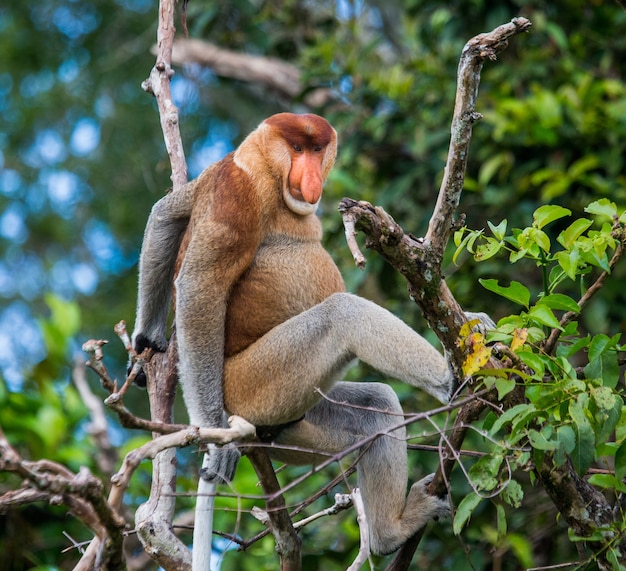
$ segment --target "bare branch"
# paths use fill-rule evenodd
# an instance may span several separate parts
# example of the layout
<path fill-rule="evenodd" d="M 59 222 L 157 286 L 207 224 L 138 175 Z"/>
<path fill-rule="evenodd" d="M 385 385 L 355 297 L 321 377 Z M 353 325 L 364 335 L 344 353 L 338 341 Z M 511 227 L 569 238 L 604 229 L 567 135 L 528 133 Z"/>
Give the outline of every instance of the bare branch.
<path fill-rule="evenodd" d="M 356 238 L 357 233 L 355 227 L 355 217 L 351 211 L 347 211 L 343 216 L 343 223 L 345 231 L 346 241 L 349 249 L 352 254 L 356 266 L 360 269 L 364 269 L 366 264 L 366 260 L 359 248 Z"/>
<path fill-rule="evenodd" d="M 135 525 L 138 536 L 144 548 L 160 566 L 167 570 L 175 569 L 183 571 L 191 570 L 191 554 L 185 545 L 176 537 L 171 527 L 175 506 L 177 458 L 175 448 L 169 448 L 157 454 L 153 461 L 152 483 L 149 500 L 138 509 L 135 515 Z M 177 360 L 176 341 L 172 339 L 165 354 L 157 354 L 146 367 L 148 382 L 147 386 L 152 418 L 158 422 L 168 423 L 172 421 L 173 405 L 177 383 L 177 373 L 176 366 Z"/>
<path fill-rule="evenodd" d="M 162 130 L 172 169 L 172 182 L 174 191 L 181 187 L 187 182 L 188 174 L 182 141 L 179 128 L 178 111 L 173 102 L 170 89 L 170 82 L 174 72 L 171 66 L 174 37 L 175 32 L 174 17 L 175 0 L 161 0 L 159 4 L 159 21 L 157 33 L 156 63 L 151 72 L 149 78 L 142 83 L 142 88 L 147 92 L 155 96 L 157 103 Z"/>
<path fill-rule="evenodd" d="M 171 448 L 180 448 L 203 443 L 215 443 L 226 444 L 236 440 L 244 441 L 256 436 L 255 427 L 240 417 L 232 416 L 229 420 L 230 428 L 201 428 L 190 426 L 178 432 L 157 437 L 127 454 L 121 467 L 117 474 L 112 478 L 112 482 L 119 490 L 115 496 L 110 498 L 111 505 L 116 506 L 121 505 L 121 497 L 134 471 L 143 459 L 155 458 L 158 453 Z"/>
<path fill-rule="evenodd" d="M 425 238 L 425 243 L 432 247 L 439 260 L 442 259 L 453 225 L 453 219 L 463 188 L 473 124 L 482 117 L 476 110 L 476 103 L 482 67 L 486 59 L 495 60 L 498 53 L 506 48 L 510 37 L 528 30 L 531 26 L 531 22 L 524 18 L 514 18 L 510 23 L 500 26 L 489 33 L 479 35 L 471 39 L 464 47 L 459 64 L 456 97 L 451 129 L 451 138 L 447 161 L 436 205 Z"/>
<path fill-rule="evenodd" d="M 301 75 L 297 67 L 276 58 L 244 54 L 221 48 L 207 41 L 196 39 L 177 39 L 173 46 L 172 57 L 172 62 L 176 64 L 183 64 L 196 63 L 211 68 L 218 75 L 252 83 L 264 85 L 291 98 L 297 97 L 302 92 Z"/>
<path fill-rule="evenodd" d="M 360 544 L 359 551 L 355 560 L 346 571 L 358 571 L 368 559 L 370 555 L 370 540 L 369 529 L 364 506 L 359 488 L 355 488 L 350 495 L 357 514 L 357 518 L 360 534 Z"/>
<path fill-rule="evenodd" d="M 177 459 L 175 449 L 171 448 L 158 453 L 153 462 L 153 477 L 149 500 L 138 509 L 135 517 L 137 533 L 145 549 L 161 567 L 168 569 L 191 570 L 191 553 L 172 532 L 171 525 L 175 508 L 176 474 Z M 179 126 L 178 111 L 172 100 L 170 82 L 174 72 L 171 66 L 175 27 L 174 22 L 175 0 L 160 0 L 158 21 L 156 62 L 148 78 L 141 86 L 155 96 L 165 143 L 171 164 L 173 189 L 174 193 L 188 181 L 188 171 Z M 173 420 L 173 405 L 177 382 L 176 367 L 176 343 L 172 341 L 165 355 L 159 355 L 145 369 L 148 379 L 148 392 L 153 420 L 168 423 Z"/>
<path fill-rule="evenodd" d="M 315 520 L 331 515 L 335 515 L 349 508 L 353 505 L 352 498 L 352 494 L 335 494 L 335 503 L 331 506 L 297 522 L 293 525 L 295 529 L 299 530 Z"/>
<path fill-rule="evenodd" d="M 101 398 L 96 397 L 88 385 L 85 373 L 85 367 L 82 361 L 78 357 L 75 361 L 72 375 L 73 381 L 83 401 L 89 410 L 91 421 L 87 429 L 94 439 L 99 452 L 97 456 L 97 460 L 99 467 L 103 473 L 110 477 L 114 473 L 115 467 L 119 459 L 116 448 L 112 445 L 108 435 L 108 423 Z"/>
<path fill-rule="evenodd" d="M 269 524 L 276 543 L 276 550 L 280 555 L 281 571 L 299 571 L 301 567 L 301 540 L 294 528 L 290 517 L 287 511 L 277 478 L 266 450 L 257 447 L 249 449 L 247 454 L 268 498 L 266 502 Z"/>
<path fill-rule="evenodd" d="M 125 568 L 123 554 L 123 531 L 125 524 L 124 520 L 106 501 L 101 481 L 92 475 L 87 468 L 82 468 L 76 475 L 60 464 L 46 460 L 35 462 L 24 461 L 11 446 L 0 427 L 0 470 L 17 473 L 27 481 L 20 490 L 10 492 L 0 497 L 0 508 L 46 499 L 52 504 L 65 506 L 86 525 L 90 528 L 99 539 L 93 541 L 99 546 L 104 546 L 101 555 L 101 568 L 110 568 L 121 569 Z"/>
<path fill-rule="evenodd" d="M 294 66 L 276 58 L 240 53 L 221 48 L 209 42 L 197 39 L 177 39 L 173 46 L 172 61 L 180 65 L 195 63 L 212 69 L 217 75 L 263 86 L 290 100 L 298 98 L 303 92 L 305 88 L 301 78 L 301 71 Z M 306 104 L 312 107 L 320 107 L 335 98 L 332 91 L 326 88 L 317 88 L 306 94 L 304 99 Z"/>

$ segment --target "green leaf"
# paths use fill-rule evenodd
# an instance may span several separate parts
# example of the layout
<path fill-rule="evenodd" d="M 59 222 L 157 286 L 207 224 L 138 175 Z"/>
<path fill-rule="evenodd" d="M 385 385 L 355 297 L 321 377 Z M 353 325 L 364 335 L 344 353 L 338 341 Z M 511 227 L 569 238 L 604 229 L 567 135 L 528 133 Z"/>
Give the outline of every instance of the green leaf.
<path fill-rule="evenodd" d="M 588 155 L 576 161 L 568 168 L 568 175 L 573 179 L 577 179 L 589 171 L 593 170 L 599 166 L 599 162 L 598 158 L 594 155 Z"/>
<path fill-rule="evenodd" d="M 51 321 L 58 330 L 62 333 L 64 337 L 70 337 L 76 334 L 80 327 L 80 311 L 78 305 L 74 302 L 69 302 L 49 293 L 45 298 L 47 304 L 51 311 Z"/>
<path fill-rule="evenodd" d="M 576 438 L 576 444 L 574 449 L 571 454 L 572 463 L 578 474 L 582 476 L 586 473 L 594 458 L 595 444 L 595 436 L 592 428 L 582 406 L 582 399 L 580 398 L 575 401 L 571 401 L 568 409 L 571 417 L 574 423 Z"/>
<path fill-rule="evenodd" d="M 520 508 L 524 495 L 523 490 L 521 486 L 518 481 L 511 479 L 501 494 L 502 499 L 510 505 L 516 508 Z"/>
<path fill-rule="evenodd" d="M 486 238 L 486 242 L 478 246 L 475 253 L 474 258 L 477 261 L 484 261 L 492 257 L 498 253 L 503 246 L 503 242 L 497 240 L 493 238 Z"/>
<path fill-rule="evenodd" d="M 543 250 L 547 253 L 550 253 L 551 245 L 550 240 L 547 234 L 541 230 L 536 230 L 532 236 L 536 244 Z"/>
<path fill-rule="evenodd" d="M 525 257 L 528 252 L 528 250 L 524 248 L 520 248 L 520 250 L 516 252 L 515 251 L 511 252 L 510 257 L 509 255 L 509 260 L 511 263 L 515 263 L 521 259 Z"/>
<path fill-rule="evenodd" d="M 515 354 L 521 359 L 523 363 L 529 367 L 534 370 L 536 377 L 542 377 L 544 373 L 545 369 L 545 357 L 530 351 L 519 351 Z"/>
<path fill-rule="evenodd" d="M 491 180 L 498 170 L 505 166 L 510 166 L 511 162 L 511 157 L 509 153 L 502 153 L 495 155 L 485 161 L 480 168 L 478 178 L 479 183 L 484 186 Z"/>
<path fill-rule="evenodd" d="M 573 313 L 580 313 L 580 307 L 578 303 L 570 297 L 563 294 L 552 294 L 542 297 L 537 303 L 537 305 L 543 304 L 552 309 L 575 312 Z"/>
<path fill-rule="evenodd" d="M 584 370 L 586 377 L 590 379 L 601 379 L 604 386 L 612 388 L 615 388 L 619 379 L 619 367 L 616 346 L 619 339 L 619 334 L 611 338 L 603 334 L 597 334 L 592 340 L 589 350 L 589 362 Z"/>
<path fill-rule="evenodd" d="M 498 418 L 493 411 L 489 411 L 485 417 L 482 424 L 482 429 L 488 432 L 492 429 L 491 428 L 497 419 Z M 1 389 L 1 384 L 0 387 Z"/>
<path fill-rule="evenodd" d="M 569 346 L 563 345 L 557 349 L 557 354 L 566 358 L 570 357 L 576 353 L 588 347 L 590 343 L 591 339 L 591 335 L 587 335 L 577 340 L 573 344 Z"/>
<path fill-rule="evenodd" d="M 498 539 L 502 539 L 506 536 L 507 532 L 507 524 L 506 515 L 503 504 L 496 504 L 496 525 L 497 529 Z"/>
<path fill-rule="evenodd" d="M 592 220 L 581 218 L 573 222 L 568 228 L 561 232 L 557 238 L 557 241 L 566 248 L 569 249 L 571 246 L 581 234 L 591 226 Z"/>
<path fill-rule="evenodd" d="M 588 480 L 590 484 L 609 490 L 614 490 L 622 493 L 626 492 L 626 484 L 611 474 L 593 474 Z"/>
<path fill-rule="evenodd" d="M 562 425 L 557 428 L 557 449 L 555 455 L 555 460 L 558 467 L 563 464 L 567 458 L 567 455 L 571 453 L 575 448 L 576 438 L 575 433 L 571 426 L 567 425 Z"/>
<path fill-rule="evenodd" d="M 473 246 L 478 237 L 482 235 L 482 231 L 468 231 L 464 239 L 459 243 L 457 248 L 454 254 L 452 260 L 455 264 L 457 259 L 462 252 L 466 250 L 471 253 L 474 254 Z M 455 245 L 462 235 L 462 230 L 459 230 L 455 235 Z"/>
<path fill-rule="evenodd" d="M 474 492 L 472 492 L 461 501 L 456 511 L 453 524 L 453 532 L 457 535 L 459 535 L 465 525 L 469 520 L 473 512 L 483 499 Z"/>
<path fill-rule="evenodd" d="M 615 406 L 618 397 L 613 392 L 610 388 L 603 386 L 599 387 L 590 387 L 590 396 L 592 397 L 593 401 L 599 409 L 607 411 L 612 410 Z"/>
<path fill-rule="evenodd" d="M 616 347 L 620 338 L 619 333 L 611 338 L 604 334 L 597 334 L 592 339 L 589 349 L 589 360 L 591 361 L 596 359 L 603 353 Z"/>
<path fill-rule="evenodd" d="M 493 279 L 479 279 L 480 284 L 486 289 L 523 306 L 528 307 L 530 299 L 530 291 L 523 285 L 516 281 L 512 281 L 509 287 L 500 286 L 497 280 Z"/>
<path fill-rule="evenodd" d="M 558 263 L 565 273 L 571 280 L 575 281 L 580 255 L 578 248 L 575 248 L 569 251 L 562 251 L 557 253 L 556 256 Z"/>
<path fill-rule="evenodd" d="M 511 438 L 524 433 L 525 433 L 530 425 L 538 418 L 540 423 L 544 415 L 544 412 L 533 407 L 523 414 L 518 415 L 514 420 L 511 427 Z"/>
<path fill-rule="evenodd" d="M 623 441 L 615 453 L 615 477 L 621 481 L 626 477 L 626 441 Z"/>
<path fill-rule="evenodd" d="M 556 450 L 557 446 L 555 442 L 547 440 L 544 434 L 534 429 L 531 429 L 528 434 L 529 440 L 533 448 L 536 449 L 546 451 L 551 451 Z"/>
<path fill-rule="evenodd" d="M 505 411 L 493 424 L 488 433 L 493 436 L 505 425 L 512 422 L 518 415 L 522 415 L 531 412 L 536 412 L 535 406 L 531 404 L 519 404 Z"/>
<path fill-rule="evenodd" d="M 593 531 L 590 535 L 580 536 L 576 534 L 571 526 L 568 530 L 568 537 L 569 541 L 574 542 L 600 542 L 604 540 L 604 535 L 602 529 L 597 529 Z"/>
<path fill-rule="evenodd" d="M 585 212 L 592 214 L 603 216 L 606 216 L 612 219 L 614 215 L 617 216 L 617 208 L 615 203 L 606 198 L 603 198 L 593 202 L 585 208 Z"/>
<path fill-rule="evenodd" d="M 572 212 L 568 209 L 557 205 L 544 205 L 537 209 L 533 215 L 533 225 L 540 229 L 552 222 L 565 216 L 569 216 Z"/>
<path fill-rule="evenodd" d="M 622 563 L 623 559 L 621 551 L 609 545 L 607 551 L 607 560 L 612 566 L 613 571 L 625 571 L 626 567 Z"/>
<path fill-rule="evenodd" d="M 473 465 L 469 472 L 472 481 L 478 490 L 492 491 L 498 484 L 498 478 L 500 467 L 503 461 L 503 454 L 494 453 L 482 457 Z"/>
<path fill-rule="evenodd" d="M 529 312 L 529 316 L 535 321 L 543 325 L 545 325 L 551 328 L 562 329 L 560 325 L 558 320 L 554 315 L 551 309 L 545 305 L 538 304 L 531 308 Z"/>
<path fill-rule="evenodd" d="M 515 533 L 507 535 L 507 539 L 516 557 L 521 564 L 522 568 L 527 569 L 534 566 L 533 557 L 533 546 L 530 539 L 521 534 Z"/>
<path fill-rule="evenodd" d="M 595 438 L 596 446 L 602 446 L 612 435 L 620 420 L 623 407 L 623 403 L 622 399 L 619 395 L 612 393 L 615 402 L 611 408 L 599 408 L 594 411 L 595 431 Z M 611 390 L 607 387 L 599 387 L 602 389 Z M 595 404 L 595 400 L 592 402 Z"/>
<path fill-rule="evenodd" d="M 503 240 L 505 236 L 507 227 L 507 220 L 504 218 L 498 226 L 494 226 L 491 222 L 488 221 L 488 225 L 495 238 L 498 240 Z"/>
<path fill-rule="evenodd" d="M 495 385 L 498 392 L 498 399 L 501 400 L 507 394 L 514 390 L 516 384 L 515 379 L 497 378 Z"/>

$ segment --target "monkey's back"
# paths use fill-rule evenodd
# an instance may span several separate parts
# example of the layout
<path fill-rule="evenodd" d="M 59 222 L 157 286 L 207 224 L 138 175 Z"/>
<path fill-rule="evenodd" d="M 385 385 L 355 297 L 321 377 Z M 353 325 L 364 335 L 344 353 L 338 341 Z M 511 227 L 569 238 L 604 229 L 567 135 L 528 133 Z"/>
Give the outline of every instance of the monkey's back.
<path fill-rule="evenodd" d="M 268 236 L 260 246 L 252 264 L 235 285 L 230 296 L 226 319 L 225 356 L 230 356 L 244 349 L 277 325 L 319 303 L 334 293 L 346 290 L 337 266 L 318 240 L 300 240 L 287 235 Z"/>

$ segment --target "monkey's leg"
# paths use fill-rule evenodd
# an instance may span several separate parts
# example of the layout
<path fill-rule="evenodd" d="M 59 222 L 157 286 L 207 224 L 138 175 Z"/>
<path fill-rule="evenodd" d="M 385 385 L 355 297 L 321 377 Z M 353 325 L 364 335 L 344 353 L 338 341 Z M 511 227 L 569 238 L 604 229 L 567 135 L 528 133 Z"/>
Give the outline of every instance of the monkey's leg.
<path fill-rule="evenodd" d="M 365 445 L 363 454 L 358 465 L 358 485 L 361 490 L 369 527 L 372 551 L 376 553 L 389 553 L 395 550 L 417 531 L 432 519 L 449 515 L 449 506 L 447 501 L 428 495 L 425 490 L 428 477 L 414 484 L 406 496 L 408 474 L 405 431 L 403 426 Z M 315 463 L 341 451 L 368 435 L 388 430 L 402 421 L 402 410 L 396 394 L 389 386 L 378 383 L 350 383 L 340 382 L 329 392 L 329 397 L 344 404 L 337 404 L 322 400 L 306 414 L 304 420 L 283 430 L 275 440 L 276 445 L 287 444 L 305 449 L 318 450 L 327 454 L 312 455 L 291 450 L 270 449 L 271 456 L 289 463 Z M 352 408 L 348 405 L 354 405 L 367 408 Z"/>
<path fill-rule="evenodd" d="M 445 358 L 423 338 L 391 313 L 379 306 L 362 298 L 344 293 L 336 293 L 317 305 L 277 326 L 242 352 L 229 358 L 226 362 L 224 372 L 224 390 L 225 406 L 229 413 L 239 415 L 256 425 L 275 425 L 299 419 L 319 400 L 318 388 L 326 392 L 340 379 L 348 366 L 357 357 L 388 376 L 402 380 L 425 390 L 443 402 L 448 401 L 454 380 L 452 373 Z"/>

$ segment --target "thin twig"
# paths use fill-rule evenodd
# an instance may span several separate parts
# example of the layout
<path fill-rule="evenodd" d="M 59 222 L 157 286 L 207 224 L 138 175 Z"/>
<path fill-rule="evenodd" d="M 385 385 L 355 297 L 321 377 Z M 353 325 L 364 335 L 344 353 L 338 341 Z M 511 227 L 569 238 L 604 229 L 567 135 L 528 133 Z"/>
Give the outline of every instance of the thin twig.
<path fill-rule="evenodd" d="M 355 488 L 350 495 L 357 515 L 357 521 L 359 526 L 360 536 L 360 544 L 359 551 L 356 558 L 347 570 L 348 571 L 358 571 L 365 562 L 369 559 L 370 553 L 370 540 L 369 527 L 361 494 L 359 489 Z"/>

